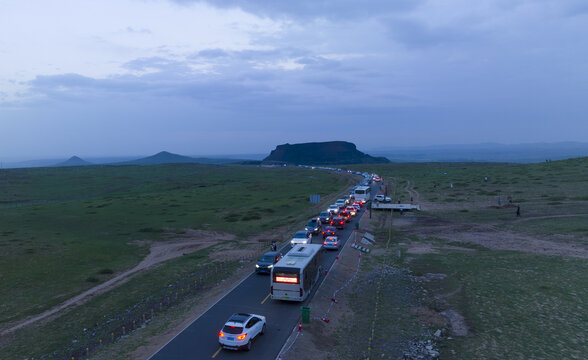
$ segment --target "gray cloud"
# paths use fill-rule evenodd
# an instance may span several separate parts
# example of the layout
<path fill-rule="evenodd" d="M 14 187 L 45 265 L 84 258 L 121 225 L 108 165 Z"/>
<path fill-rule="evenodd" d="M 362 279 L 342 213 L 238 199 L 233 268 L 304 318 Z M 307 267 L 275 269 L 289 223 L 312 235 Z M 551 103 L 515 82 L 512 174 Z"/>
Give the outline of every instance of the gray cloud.
<path fill-rule="evenodd" d="M 419 21 L 406 19 L 390 19 L 387 23 L 389 34 L 392 38 L 409 48 L 415 48 L 436 46 L 440 46 L 450 44 L 470 42 L 479 42 L 483 40 L 484 36 L 474 29 L 465 24 L 454 24 L 451 26 L 435 27 L 431 27 Z"/>
<path fill-rule="evenodd" d="M 284 0 L 273 1 L 261 0 L 206 0 L 210 5 L 221 8 L 240 8 L 245 11 L 264 16 L 287 16 L 311 18 L 321 17 L 337 19 L 346 18 L 358 18 L 372 16 L 378 16 L 383 14 L 405 12 L 414 9 L 420 5 L 425 0 L 366 0 L 362 1 L 350 0 L 298 0 L 294 1 Z M 202 1 L 200 0 L 170 0 L 176 3 L 183 4 L 187 4 Z"/>
<path fill-rule="evenodd" d="M 202 58 L 211 59 L 225 57 L 229 56 L 228 52 L 218 48 L 214 49 L 208 49 L 200 51 L 196 54 L 191 57 L 193 58 Z"/>

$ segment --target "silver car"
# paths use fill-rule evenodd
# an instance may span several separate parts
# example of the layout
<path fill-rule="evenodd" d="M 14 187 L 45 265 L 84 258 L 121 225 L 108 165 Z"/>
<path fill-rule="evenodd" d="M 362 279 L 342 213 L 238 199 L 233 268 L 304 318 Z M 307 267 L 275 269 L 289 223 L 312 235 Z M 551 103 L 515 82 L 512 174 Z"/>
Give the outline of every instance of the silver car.
<path fill-rule="evenodd" d="M 335 250 L 339 249 L 339 241 L 337 236 L 327 236 L 323 241 L 323 248 L 326 249 L 335 249 Z"/>

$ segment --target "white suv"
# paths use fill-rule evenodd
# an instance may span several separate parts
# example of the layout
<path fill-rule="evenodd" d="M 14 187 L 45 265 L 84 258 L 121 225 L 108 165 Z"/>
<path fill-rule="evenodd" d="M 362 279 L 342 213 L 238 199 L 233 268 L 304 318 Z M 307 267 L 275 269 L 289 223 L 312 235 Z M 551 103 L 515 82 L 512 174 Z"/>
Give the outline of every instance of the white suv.
<path fill-rule="evenodd" d="M 327 210 L 327 211 L 331 212 L 335 214 L 338 214 L 339 210 L 339 205 L 333 204 L 332 205 L 331 204 Z"/>
<path fill-rule="evenodd" d="M 291 244 L 293 245 L 298 244 L 308 244 L 312 243 L 312 233 L 306 230 L 300 230 L 302 231 L 297 231 L 294 236 L 291 240 Z"/>
<path fill-rule="evenodd" d="M 384 195 L 378 194 L 380 195 L 376 195 L 374 199 L 377 201 L 384 202 L 391 202 L 391 198 Z"/>
<path fill-rule="evenodd" d="M 258 335 L 263 335 L 266 328 L 266 317 L 261 315 L 242 313 L 238 313 L 232 315 L 218 334 L 220 345 L 225 348 L 238 350 L 238 349 L 250 350 L 252 340 Z"/>

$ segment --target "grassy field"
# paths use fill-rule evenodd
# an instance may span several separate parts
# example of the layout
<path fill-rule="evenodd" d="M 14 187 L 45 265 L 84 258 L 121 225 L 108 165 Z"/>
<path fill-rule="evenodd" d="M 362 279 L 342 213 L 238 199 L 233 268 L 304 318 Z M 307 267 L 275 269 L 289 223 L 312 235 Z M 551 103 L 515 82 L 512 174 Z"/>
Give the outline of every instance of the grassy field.
<path fill-rule="evenodd" d="M 448 274 L 447 280 L 427 284 L 428 289 L 439 294 L 456 294 L 448 297 L 448 304 L 431 303 L 436 310 L 457 309 L 466 317 L 470 333 L 468 337 L 457 337 L 445 341 L 448 350 L 442 354 L 444 359 L 583 359 L 587 350 L 588 294 L 588 262 L 584 259 L 549 257 L 527 253 L 502 251 L 477 251 L 465 253 L 461 251 L 444 251 L 440 254 L 425 254 L 411 261 L 410 268 L 417 274 L 434 272 Z"/>
<path fill-rule="evenodd" d="M 238 246 L 240 240 L 280 226 L 303 225 L 304 220 L 327 203 L 311 207 L 308 200 L 310 194 L 328 195 L 345 191 L 356 181 L 347 175 L 289 167 L 277 168 L 177 164 L 150 166 L 100 166 L 65 168 L 12 169 L 0 171 L 0 328 L 47 309 L 136 265 L 149 252 L 144 240 L 165 241 L 164 232 L 183 234 L 187 228 L 225 232 L 237 235 L 233 245 Z M 0 358 L 36 357 L 55 350 L 59 343 L 77 337 L 82 329 L 102 318 L 124 311 L 136 299 L 148 297 L 172 281 L 211 263 L 209 257 L 197 257 L 198 261 L 185 257 L 170 262 L 154 271 L 141 275 L 105 296 L 97 297 L 89 303 L 42 327 L 22 330 L 15 333 L 9 344 L 0 341 Z M 39 342 L 45 331 L 60 335 Z"/>
<path fill-rule="evenodd" d="M 403 264 L 417 277 L 430 273 L 447 275 L 446 279 L 422 282 L 422 286 L 428 291 L 428 307 L 437 314 L 447 310 L 456 310 L 465 317 L 469 335 L 444 337 L 441 343 L 441 357 L 447 359 L 584 359 L 588 350 L 585 327 L 588 322 L 588 260 L 582 257 L 550 256 L 522 248 L 518 251 L 492 250 L 474 243 L 448 240 L 470 224 L 480 231 L 508 233 L 555 243 L 575 244 L 584 248 L 588 242 L 588 157 L 562 161 L 533 164 L 434 163 L 428 164 L 395 164 L 375 166 L 370 169 L 388 179 L 388 193 L 395 201 L 410 202 L 408 187 L 417 191 L 424 215 L 437 219 L 438 231 L 447 236 L 438 238 L 423 234 L 422 230 L 431 224 L 412 217 L 413 225 L 394 226 L 393 253 L 401 251 Z M 516 218 L 516 204 L 521 206 L 522 216 Z M 420 247 L 426 251 L 408 253 L 408 249 Z M 484 228 L 479 225 L 492 225 Z M 388 320 L 393 321 L 394 314 Z"/>
<path fill-rule="evenodd" d="M 515 218 L 516 207 L 506 207 L 509 201 L 514 205 L 520 205 L 523 217 L 549 216 L 568 214 L 588 214 L 588 158 L 569 159 L 570 160 L 530 164 L 471 163 L 437 163 L 395 164 L 372 166 L 368 169 L 383 176 L 385 180 L 393 180 L 394 184 L 387 189 L 395 201 L 410 202 L 410 195 L 405 190 L 408 180 L 424 201 L 423 209 L 428 212 L 427 203 L 434 205 L 433 210 L 437 216 L 448 219 L 481 223 L 510 221 Z"/>

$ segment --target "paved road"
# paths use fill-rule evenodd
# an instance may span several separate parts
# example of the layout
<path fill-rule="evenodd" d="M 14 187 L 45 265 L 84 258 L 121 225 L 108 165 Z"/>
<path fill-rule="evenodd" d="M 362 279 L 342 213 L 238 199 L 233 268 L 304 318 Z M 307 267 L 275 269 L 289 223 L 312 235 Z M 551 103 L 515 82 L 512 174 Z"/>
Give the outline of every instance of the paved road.
<path fill-rule="evenodd" d="M 253 273 L 247 278 L 156 353 L 148 359 L 153 360 L 169 360 L 228 359 L 237 357 L 241 359 L 275 359 L 279 354 L 280 350 L 299 320 L 301 314 L 300 307 L 306 305 L 317 290 L 317 286 L 305 302 L 294 302 L 276 301 L 269 299 L 270 276 Z M 230 315 L 237 312 L 256 313 L 267 317 L 267 327 L 265 335 L 259 336 L 253 344 L 251 351 L 247 352 L 221 349 L 218 343 L 218 332 Z M 353 229 L 365 211 L 365 207 L 338 235 L 343 240 L 342 248 L 349 239 L 353 242 Z M 340 251 L 326 251 L 323 257 L 323 269 L 329 269 Z M 314 237 L 314 243 L 318 243 L 319 237 Z M 281 251 L 286 252 L 291 248 L 288 246 Z"/>

